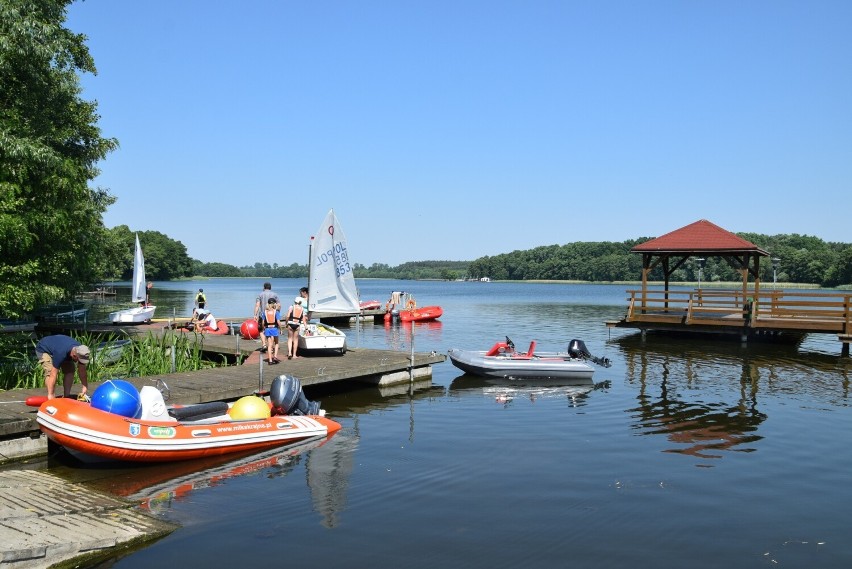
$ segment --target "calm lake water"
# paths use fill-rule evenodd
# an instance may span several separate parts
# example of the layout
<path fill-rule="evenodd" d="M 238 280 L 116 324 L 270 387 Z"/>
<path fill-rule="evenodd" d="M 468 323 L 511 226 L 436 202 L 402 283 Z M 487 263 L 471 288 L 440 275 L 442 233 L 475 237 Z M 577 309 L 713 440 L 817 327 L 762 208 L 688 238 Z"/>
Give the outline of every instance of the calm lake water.
<path fill-rule="evenodd" d="M 572 338 L 583 339 L 593 355 L 609 357 L 612 368 L 596 368 L 594 388 L 573 385 L 531 386 L 492 383 L 463 374 L 448 362 L 434 366 L 432 382 L 414 388 L 341 387 L 309 392 L 344 429 L 321 446 L 294 451 L 276 451 L 229 461 L 104 470 L 48 465 L 56 473 L 135 499 L 158 515 L 183 525 L 171 535 L 111 564 L 112 568 L 149 568 L 153 566 L 240 567 L 310 564 L 324 567 L 489 568 L 546 567 L 653 568 L 852 567 L 852 474 L 850 387 L 852 359 L 842 357 L 835 335 L 811 335 L 796 347 L 649 336 L 644 343 L 635 331 L 609 331 L 603 323 L 626 314 L 626 286 L 549 284 L 377 281 L 358 281 L 362 299 L 386 300 L 394 289 L 415 293 L 419 305 L 440 304 L 446 312 L 439 322 L 401 327 L 368 324 L 347 330 L 353 347 L 445 352 L 450 348 L 484 349 L 508 335 L 520 348 L 535 338 L 540 350 L 562 350 Z M 263 280 L 212 280 L 156 284 L 154 295 L 159 317 L 188 314 L 194 292 L 203 286 L 214 314 L 237 318 L 250 316 Z M 296 294 L 302 281 L 277 279 L 272 282 L 285 301 Z"/>

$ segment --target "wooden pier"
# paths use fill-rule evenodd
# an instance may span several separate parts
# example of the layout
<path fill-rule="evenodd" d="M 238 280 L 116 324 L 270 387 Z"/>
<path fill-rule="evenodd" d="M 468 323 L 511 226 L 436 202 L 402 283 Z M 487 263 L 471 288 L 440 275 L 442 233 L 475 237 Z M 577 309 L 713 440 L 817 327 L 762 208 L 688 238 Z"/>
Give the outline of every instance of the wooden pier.
<path fill-rule="evenodd" d="M 342 355 L 336 352 L 311 354 L 291 360 L 285 359 L 275 365 L 269 365 L 261 357 L 259 340 L 244 340 L 240 336 L 185 333 L 165 328 L 161 322 L 148 325 L 117 327 L 106 325 L 86 327 L 88 332 L 122 333 L 128 336 L 181 334 L 194 341 L 207 358 L 244 362 L 239 365 L 152 376 L 123 378 L 139 388 L 160 382 L 168 386 L 169 403 L 190 404 L 234 399 L 268 389 L 273 379 L 279 375 L 290 374 L 298 378 L 308 392 L 312 386 L 344 381 L 353 381 L 382 386 L 420 382 L 432 377 L 431 365 L 446 361 L 445 354 L 350 348 Z M 36 409 L 25 405 L 27 397 L 45 395 L 44 388 L 0 391 L 0 463 L 10 459 L 43 452 L 44 442 L 35 419 Z M 93 393 L 99 384 L 90 381 L 89 392 Z M 58 331 L 69 332 L 67 325 Z M 75 384 L 75 393 L 80 389 Z"/>
<path fill-rule="evenodd" d="M 697 289 L 692 291 L 628 290 L 628 312 L 623 320 L 606 322 L 607 327 L 674 332 L 689 332 L 734 335 L 745 341 L 756 338 L 800 338 L 809 333 L 834 334 L 842 344 L 842 354 L 849 356 L 849 344 L 852 339 L 852 293 L 795 292 L 776 290 L 755 292 Z"/>

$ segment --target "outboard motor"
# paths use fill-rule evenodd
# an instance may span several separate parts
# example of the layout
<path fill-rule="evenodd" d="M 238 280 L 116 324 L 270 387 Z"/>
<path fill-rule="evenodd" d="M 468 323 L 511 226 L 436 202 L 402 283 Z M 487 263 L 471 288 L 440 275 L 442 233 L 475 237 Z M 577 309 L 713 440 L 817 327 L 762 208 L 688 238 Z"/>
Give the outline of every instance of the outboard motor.
<path fill-rule="evenodd" d="M 590 359 L 592 355 L 587 348 L 585 344 L 582 340 L 572 339 L 569 343 L 568 348 L 568 352 L 570 356 L 575 358 L 582 359 Z"/>
<path fill-rule="evenodd" d="M 582 340 L 572 339 L 569 343 L 568 348 L 568 352 L 571 357 L 581 359 L 587 359 L 598 365 L 609 368 L 611 364 L 609 359 L 605 357 L 596 357 L 591 354 Z"/>
<path fill-rule="evenodd" d="M 307 400 L 302 390 L 301 383 L 298 379 L 290 374 L 282 374 L 274 379 L 270 388 L 270 400 L 272 404 L 272 413 L 275 415 L 316 415 L 320 414 L 320 403 Z"/>

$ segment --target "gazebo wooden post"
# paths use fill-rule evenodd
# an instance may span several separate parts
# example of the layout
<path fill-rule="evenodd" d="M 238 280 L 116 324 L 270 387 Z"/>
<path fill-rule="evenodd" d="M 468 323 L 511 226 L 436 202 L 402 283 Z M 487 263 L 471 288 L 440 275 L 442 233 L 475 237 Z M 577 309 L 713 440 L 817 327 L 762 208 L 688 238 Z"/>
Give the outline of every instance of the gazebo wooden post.
<path fill-rule="evenodd" d="M 753 309 L 754 311 L 753 317 L 757 317 L 757 307 L 759 306 L 760 290 L 760 272 L 759 268 L 760 262 L 760 258 L 757 254 L 754 257 L 754 299 L 753 297 L 754 305 Z"/>

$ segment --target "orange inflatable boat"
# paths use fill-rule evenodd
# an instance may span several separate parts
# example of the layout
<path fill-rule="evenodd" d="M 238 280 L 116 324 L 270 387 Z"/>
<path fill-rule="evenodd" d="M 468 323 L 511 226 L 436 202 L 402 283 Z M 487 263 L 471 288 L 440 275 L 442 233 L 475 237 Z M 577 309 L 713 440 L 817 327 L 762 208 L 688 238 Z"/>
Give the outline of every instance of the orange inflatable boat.
<path fill-rule="evenodd" d="M 45 401 L 38 410 L 36 419 L 41 429 L 50 440 L 68 449 L 83 459 L 91 456 L 123 461 L 158 462 L 185 460 L 256 450 L 328 437 L 340 429 L 340 424 L 325 417 L 318 404 L 305 399 L 298 380 L 289 375 L 281 375 L 273 383 L 269 401 L 253 396 L 247 396 L 232 404 L 217 402 L 181 407 L 167 407 L 159 390 L 151 386 L 144 386 L 140 393 L 140 410 L 129 417 L 99 409 L 88 402 L 67 398 L 57 398 Z"/>
<path fill-rule="evenodd" d="M 399 320 L 402 322 L 416 322 L 436 320 L 444 313 L 440 306 L 426 306 L 407 309 L 403 309 L 399 311 Z"/>

